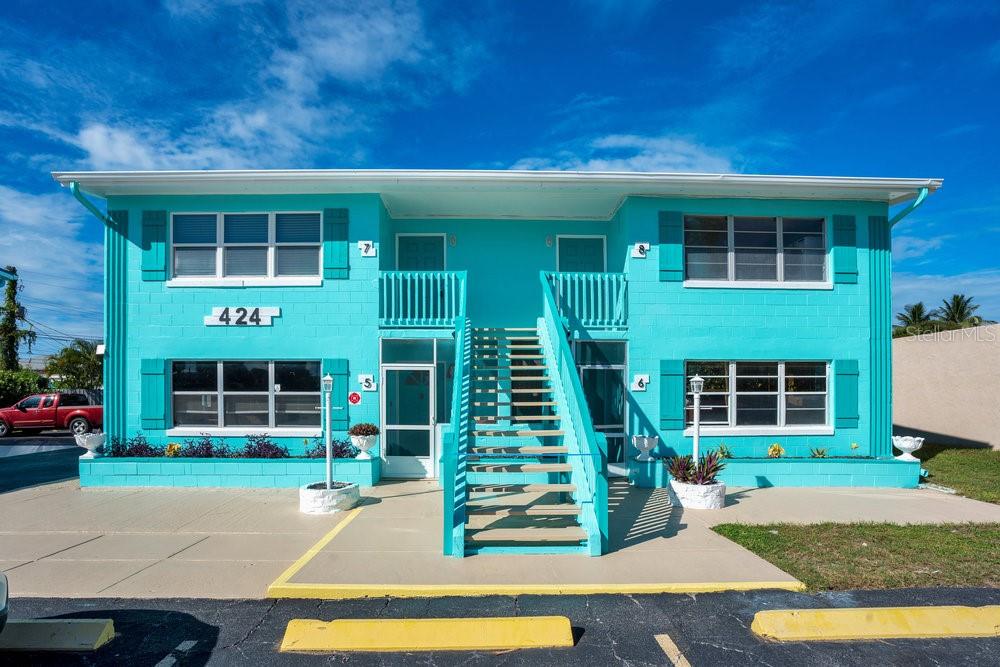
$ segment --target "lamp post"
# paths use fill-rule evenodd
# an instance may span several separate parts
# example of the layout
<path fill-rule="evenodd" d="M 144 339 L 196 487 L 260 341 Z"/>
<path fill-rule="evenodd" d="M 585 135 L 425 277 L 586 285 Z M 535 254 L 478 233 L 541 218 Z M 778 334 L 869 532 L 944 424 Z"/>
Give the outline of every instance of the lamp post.
<path fill-rule="evenodd" d="M 696 467 L 699 461 L 700 427 L 700 414 L 701 394 L 704 387 L 704 380 L 701 376 L 697 374 L 690 379 L 690 389 L 693 395 L 693 457 Z"/>
<path fill-rule="evenodd" d="M 328 373 L 322 379 L 322 389 L 324 394 L 325 404 L 325 427 L 324 431 L 326 455 L 326 490 L 332 489 L 332 444 L 331 421 L 331 397 L 333 386 L 333 380 L 332 375 Z"/>

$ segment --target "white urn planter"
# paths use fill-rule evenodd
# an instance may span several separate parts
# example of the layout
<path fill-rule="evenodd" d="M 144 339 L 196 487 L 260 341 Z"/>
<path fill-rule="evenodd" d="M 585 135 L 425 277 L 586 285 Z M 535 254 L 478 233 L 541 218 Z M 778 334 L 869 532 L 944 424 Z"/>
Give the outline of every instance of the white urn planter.
<path fill-rule="evenodd" d="M 675 480 L 670 480 L 669 487 L 671 503 L 687 509 L 722 509 L 725 505 L 726 485 L 721 482 L 703 485 L 683 483 Z"/>
<path fill-rule="evenodd" d="M 85 454 L 80 457 L 90 459 L 102 456 L 102 452 L 107 436 L 103 433 L 98 433 L 75 434 L 75 440 L 77 445 L 87 450 Z"/>
<path fill-rule="evenodd" d="M 896 460 L 913 462 L 919 460 L 911 453 L 921 448 L 924 441 L 923 437 L 903 436 L 892 436 L 892 443 L 895 448 L 903 453 L 895 457 Z"/>
<path fill-rule="evenodd" d="M 632 435 L 632 445 L 640 452 L 636 459 L 637 461 L 646 462 L 652 460 L 650 454 L 657 446 L 659 442 L 659 436 L 650 436 Z"/>
<path fill-rule="evenodd" d="M 360 491 L 358 485 L 353 483 L 333 482 L 332 488 L 327 489 L 325 481 L 304 485 L 299 489 L 300 503 L 300 512 L 308 514 L 329 514 L 351 509 L 357 505 L 360 500 Z"/>
<path fill-rule="evenodd" d="M 354 435 L 350 435 L 351 443 L 361 451 L 356 457 L 358 459 L 371 459 L 372 457 L 369 452 L 377 443 L 378 439 L 378 435 L 366 435 L 362 436 Z"/>

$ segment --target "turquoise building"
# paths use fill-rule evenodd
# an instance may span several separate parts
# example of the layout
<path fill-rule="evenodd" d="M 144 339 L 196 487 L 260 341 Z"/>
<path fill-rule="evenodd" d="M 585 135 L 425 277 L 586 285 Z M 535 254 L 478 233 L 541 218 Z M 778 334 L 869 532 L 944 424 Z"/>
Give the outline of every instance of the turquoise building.
<path fill-rule="evenodd" d="M 333 377 L 330 427 L 342 439 L 351 423 L 374 422 L 381 430 L 378 457 L 337 460 L 337 476 L 369 486 L 384 478 L 435 477 L 443 489 L 444 552 L 456 555 L 509 548 L 601 552 L 607 549 L 607 478 L 621 475 L 644 487 L 666 484 L 663 461 L 637 462 L 631 436 L 658 436 L 657 459 L 693 451 L 691 375 L 705 377 L 700 430 L 702 452 L 724 446 L 731 455 L 722 478 L 730 485 L 915 486 L 920 466 L 895 461 L 891 444 L 891 226 L 941 186 L 941 180 L 685 174 L 485 171 L 308 170 L 304 171 L 93 172 L 54 173 L 105 225 L 105 429 L 112 438 L 142 434 L 156 446 L 205 436 L 241 444 L 249 434 L 266 434 L 294 456 L 282 459 L 103 458 L 80 462 L 83 485 L 296 486 L 322 477 L 322 461 L 295 457 L 324 432 L 321 377 Z M 776 442 L 784 455 L 767 458 Z"/>

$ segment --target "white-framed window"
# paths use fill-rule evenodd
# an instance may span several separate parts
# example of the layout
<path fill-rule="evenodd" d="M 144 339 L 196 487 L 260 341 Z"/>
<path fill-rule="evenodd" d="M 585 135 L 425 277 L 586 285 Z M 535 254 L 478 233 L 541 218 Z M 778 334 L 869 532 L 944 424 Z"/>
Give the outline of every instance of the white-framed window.
<path fill-rule="evenodd" d="M 827 426 L 829 409 L 829 364 L 825 361 L 688 361 L 686 365 L 686 378 L 685 419 L 688 426 L 693 425 L 693 395 L 690 391 L 690 379 L 698 374 L 705 380 L 701 401 L 700 424 L 705 427 L 758 428 L 763 427 L 790 428 Z"/>
<path fill-rule="evenodd" d="M 320 212 L 254 212 L 248 213 L 175 213 L 171 215 L 171 277 L 180 280 L 217 279 L 283 279 L 320 278 L 322 246 L 322 221 Z"/>
<path fill-rule="evenodd" d="M 171 388 L 174 427 L 245 427 L 249 429 L 274 428 L 319 427 L 321 422 L 321 361 L 172 361 Z"/>
<path fill-rule="evenodd" d="M 743 283 L 828 283 L 827 254 L 827 225 L 824 217 L 688 215 L 684 216 L 684 246 L 685 280 L 694 283 L 728 282 Z"/>

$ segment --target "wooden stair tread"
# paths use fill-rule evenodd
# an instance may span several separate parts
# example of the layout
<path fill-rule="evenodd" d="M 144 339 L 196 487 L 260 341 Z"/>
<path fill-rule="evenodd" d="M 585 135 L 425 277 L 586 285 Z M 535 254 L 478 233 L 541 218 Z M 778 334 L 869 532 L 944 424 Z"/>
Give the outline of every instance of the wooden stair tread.
<path fill-rule="evenodd" d="M 537 327 L 474 327 L 472 331 L 477 332 L 509 331 L 530 331 L 537 332 Z"/>
<path fill-rule="evenodd" d="M 567 454 L 569 449 L 564 446 L 547 446 L 529 445 L 523 446 L 509 445 L 510 446 L 499 445 L 495 446 L 484 445 L 480 446 L 474 446 L 469 449 L 470 454 L 477 455 L 511 453 L 515 453 L 527 455 L 538 455 L 545 456 Z"/>
<path fill-rule="evenodd" d="M 501 422 L 526 422 L 549 421 L 561 421 L 560 416 L 556 415 L 485 415 L 474 417 L 475 422 L 481 424 L 487 424 Z"/>
<path fill-rule="evenodd" d="M 504 389 L 502 390 L 494 388 L 474 388 L 472 393 L 484 393 L 488 394 L 507 393 L 521 393 L 534 394 L 553 393 L 553 390 L 549 388 L 514 389 Z"/>
<path fill-rule="evenodd" d="M 538 340 L 539 336 L 525 336 L 515 335 L 493 336 L 488 335 L 484 336 L 474 335 L 474 341 L 493 341 L 526 340 Z"/>
<path fill-rule="evenodd" d="M 576 486 L 572 483 L 484 483 L 480 484 L 468 484 L 467 488 L 470 492 L 489 493 L 549 493 L 553 492 L 562 493 L 571 493 L 576 491 Z"/>
<path fill-rule="evenodd" d="M 567 526 L 556 528 L 528 527 L 518 528 L 498 528 L 466 529 L 466 542 L 477 543 L 512 542 L 549 543 L 576 543 L 586 540 L 587 535 L 581 526 Z"/>
<path fill-rule="evenodd" d="M 553 401 L 515 401 L 511 402 L 485 401 L 472 402 L 474 407 L 499 407 L 503 406 L 520 407 L 536 407 L 557 406 L 559 402 Z"/>
<path fill-rule="evenodd" d="M 470 379 L 473 382 L 524 382 L 528 381 L 533 382 L 547 381 L 551 379 L 547 376 L 522 376 L 516 377 L 485 376 Z"/>
<path fill-rule="evenodd" d="M 467 514 L 472 515 L 517 516 L 568 516 L 579 515 L 582 511 L 579 505 L 570 503 L 556 504 L 520 504 L 496 503 L 485 501 L 467 501 Z"/>
<path fill-rule="evenodd" d="M 538 430 L 472 430 L 470 433 L 475 437 L 530 437 L 561 436 L 566 433 L 560 429 L 540 429 Z"/>
<path fill-rule="evenodd" d="M 572 465 L 567 463 L 468 463 L 467 468 L 468 472 L 522 472 L 526 473 L 531 472 L 543 473 L 554 472 L 572 472 Z"/>

